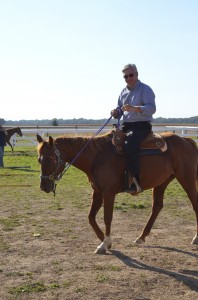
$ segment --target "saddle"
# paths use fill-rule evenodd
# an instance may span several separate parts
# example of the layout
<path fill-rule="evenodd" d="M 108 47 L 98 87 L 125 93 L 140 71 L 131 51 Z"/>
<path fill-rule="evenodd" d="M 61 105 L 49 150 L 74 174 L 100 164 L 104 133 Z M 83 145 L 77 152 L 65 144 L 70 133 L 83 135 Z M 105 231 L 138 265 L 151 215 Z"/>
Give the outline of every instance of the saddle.
<path fill-rule="evenodd" d="M 167 145 L 164 139 L 161 135 L 151 132 L 142 142 L 140 146 L 140 150 L 146 150 L 151 149 L 149 150 L 157 149 L 163 152 L 167 150 Z M 124 143 L 127 135 L 132 134 L 132 132 L 126 133 L 125 133 L 121 130 L 117 128 L 112 130 L 112 143 L 114 146 L 117 153 L 121 155 L 124 155 Z"/>

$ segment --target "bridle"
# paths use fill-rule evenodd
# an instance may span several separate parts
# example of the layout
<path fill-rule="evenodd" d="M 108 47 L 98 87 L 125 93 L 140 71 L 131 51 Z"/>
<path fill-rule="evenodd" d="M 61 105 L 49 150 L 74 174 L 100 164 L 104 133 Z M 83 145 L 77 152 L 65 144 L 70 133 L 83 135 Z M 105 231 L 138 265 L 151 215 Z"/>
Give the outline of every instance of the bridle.
<path fill-rule="evenodd" d="M 48 179 L 52 181 L 53 181 L 53 192 L 55 196 L 56 184 L 57 186 L 56 182 L 60 180 L 67 169 L 68 163 L 65 163 L 62 159 L 59 151 L 55 144 L 53 144 L 54 154 L 54 156 L 46 155 L 40 155 L 43 157 L 47 157 L 52 160 L 54 161 L 55 167 L 53 172 L 49 175 L 44 175 L 40 174 L 40 179 Z M 62 166 L 63 164 L 64 168 L 63 171 L 58 174 L 58 175 L 56 174 L 60 166 Z"/>

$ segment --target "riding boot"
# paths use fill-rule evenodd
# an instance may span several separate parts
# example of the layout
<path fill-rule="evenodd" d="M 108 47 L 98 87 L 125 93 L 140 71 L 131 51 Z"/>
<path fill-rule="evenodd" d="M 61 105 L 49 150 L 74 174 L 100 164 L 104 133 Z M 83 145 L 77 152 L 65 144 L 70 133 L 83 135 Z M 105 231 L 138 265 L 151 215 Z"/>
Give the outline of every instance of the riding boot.
<path fill-rule="evenodd" d="M 133 176 L 133 180 L 137 191 L 137 193 L 144 191 L 143 190 L 140 185 L 140 183 L 139 174 L 135 176 Z"/>
<path fill-rule="evenodd" d="M 125 192 L 130 193 L 138 193 L 143 192 L 143 190 L 140 185 L 139 174 L 135 174 L 137 175 L 132 177 L 133 181 L 131 184 L 129 183 L 129 187 L 125 190 Z M 130 180 L 128 181 L 130 182 Z"/>

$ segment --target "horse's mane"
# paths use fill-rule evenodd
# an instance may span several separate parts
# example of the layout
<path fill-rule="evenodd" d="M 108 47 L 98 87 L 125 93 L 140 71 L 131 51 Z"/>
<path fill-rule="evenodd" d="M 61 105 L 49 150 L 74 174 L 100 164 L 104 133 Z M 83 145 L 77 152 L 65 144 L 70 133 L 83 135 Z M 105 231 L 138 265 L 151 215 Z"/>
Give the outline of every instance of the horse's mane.
<path fill-rule="evenodd" d="M 105 145 L 107 145 L 107 144 L 111 138 L 111 134 L 109 133 L 107 133 L 93 138 L 91 137 L 80 136 L 76 137 L 68 137 L 62 136 L 58 137 L 55 139 L 55 143 L 61 145 L 69 145 L 74 151 L 78 151 L 89 141 L 88 145 L 87 143 L 87 148 L 88 148 L 95 152 L 96 151 L 102 151 Z"/>
<path fill-rule="evenodd" d="M 99 151 L 102 152 L 104 151 L 104 147 L 107 146 L 111 138 L 111 134 L 110 132 L 96 137 L 91 138 L 93 137 L 77 136 L 79 137 L 74 136 L 66 137 L 67 136 L 62 136 L 55 138 L 54 139 L 54 144 L 58 146 L 68 147 L 72 149 L 74 153 L 79 152 L 86 144 L 86 149 L 90 149 L 93 153 L 95 153 Z M 37 145 L 37 149 L 38 153 L 47 146 L 48 142 L 49 141 L 43 141 Z"/>
<path fill-rule="evenodd" d="M 43 148 L 44 143 L 46 143 L 46 141 L 39 143 L 36 148 L 37 152 L 40 153 L 42 146 Z"/>

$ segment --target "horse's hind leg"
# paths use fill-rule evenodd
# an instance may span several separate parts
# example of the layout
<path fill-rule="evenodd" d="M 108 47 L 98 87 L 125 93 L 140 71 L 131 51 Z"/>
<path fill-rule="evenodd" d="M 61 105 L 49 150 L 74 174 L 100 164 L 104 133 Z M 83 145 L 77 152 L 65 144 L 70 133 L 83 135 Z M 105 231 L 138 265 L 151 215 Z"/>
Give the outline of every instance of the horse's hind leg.
<path fill-rule="evenodd" d="M 188 196 L 190 201 L 191 201 L 192 206 L 196 216 L 197 230 L 196 234 L 191 243 L 194 244 L 198 244 L 198 198 L 197 185 L 196 180 L 198 179 L 193 178 L 189 178 L 189 176 L 187 177 L 187 181 L 186 179 L 185 181 L 186 177 L 185 175 L 182 179 L 178 178 L 177 179 L 184 189 Z M 188 174 L 192 174 L 192 171 L 191 173 Z"/>
<path fill-rule="evenodd" d="M 159 213 L 163 207 L 163 199 L 165 190 L 168 185 L 173 179 L 175 177 L 171 176 L 162 184 L 161 185 L 154 188 L 153 189 L 153 196 L 152 211 L 148 221 L 141 234 L 133 243 L 140 244 L 145 242 L 145 238 L 149 235 L 152 228 L 156 219 L 159 214 Z"/>
<path fill-rule="evenodd" d="M 190 193 L 186 191 L 189 198 L 191 202 L 196 216 L 197 230 L 197 231 L 191 243 L 192 244 L 197 244 L 198 246 L 198 196 L 197 191 L 192 192 L 192 190 Z"/>

